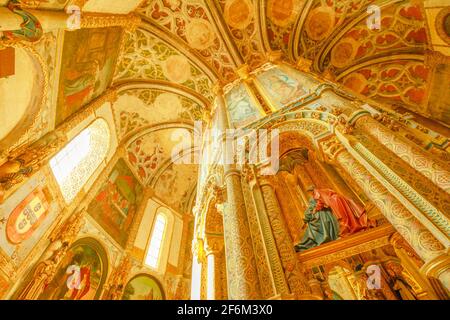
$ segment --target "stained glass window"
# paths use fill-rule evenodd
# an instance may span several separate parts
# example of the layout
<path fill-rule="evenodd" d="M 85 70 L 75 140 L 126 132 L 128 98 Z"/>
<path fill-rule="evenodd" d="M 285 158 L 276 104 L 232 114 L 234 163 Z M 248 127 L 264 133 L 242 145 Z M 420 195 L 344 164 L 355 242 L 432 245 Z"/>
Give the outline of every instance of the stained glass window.
<path fill-rule="evenodd" d="M 150 244 L 145 262 L 145 264 L 153 268 L 158 268 L 159 259 L 161 254 L 162 245 L 167 222 L 166 218 L 163 214 L 159 213 L 156 218 L 151 239 Z"/>
<path fill-rule="evenodd" d="M 63 196 L 67 204 L 71 203 L 76 196 L 106 157 L 110 143 L 110 133 L 108 125 L 104 119 L 98 119 L 75 137 L 54 157 L 50 161 L 50 166 L 55 177 L 60 187 Z"/>

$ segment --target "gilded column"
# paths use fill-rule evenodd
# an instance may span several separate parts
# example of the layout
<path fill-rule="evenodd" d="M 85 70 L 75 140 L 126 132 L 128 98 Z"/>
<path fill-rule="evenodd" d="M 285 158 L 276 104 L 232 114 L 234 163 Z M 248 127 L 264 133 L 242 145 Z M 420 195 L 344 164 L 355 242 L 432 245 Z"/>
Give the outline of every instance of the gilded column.
<path fill-rule="evenodd" d="M 224 292 L 226 292 L 226 284 L 224 288 L 221 269 L 223 266 L 222 255 L 224 247 L 224 241 L 222 236 L 207 235 L 206 240 L 205 249 L 205 253 L 207 264 L 207 292 L 206 296 L 207 300 L 220 300 L 224 299 Z"/>
<path fill-rule="evenodd" d="M 226 192 L 226 205 L 223 214 L 225 252 L 227 264 L 227 275 L 228 299 L 261 299 L 261 294 L 252 241 L 241 182 L 242 177 L 240 172 L 234 165 L 224 164 L 224 177 Z M 228 118 L 223 93 L 220 87 L 216 87 L 216 110 L 219 114 L 219 122 L 217 126 L 219 130 L 224 131 L 229 128 Z M 226 148 L 222 148 L 224 159 L 228 156 Z"/>
<path fill-rule="evenodd" d="M 373 137 L 388 149 L 399 157 L 412 167 L 429 179 L 433 183 L 450 194 L 450 172 L 446 166 L 439 161 L 434 159 L 431 155 L 425 152 L 408 141 L 407 141 L 379 123 L 370 116 L 366 114 L 356 119 L 355 126 Z"/>
<path fill-rule="evenodd" d="M 227 196 L 227 204 L 224 213 L 224 230 L 225 248 L 227 263 L 227 270 L 228 292 L 229 299 L 239 299 L 243 300 L 252 299 L 260 299 L 261 296 L 257 270 L 254 257 L 252 240 L 249 227 L 243 193 L 241 183 L 241 175 L 238 170 L 230 166 L 225 173 L 225 180 Z"/>
<path fill-rule="evenodd" d="M 242 182 L 245 197 L 246 201 L 248 218 L 251 231 L 254 249 L 257 262 L 258 272 L 262 294 L 265 299 L 278 299 L 291 298 L 291 294 L 288 286 L 282 264 L 278 252 L 276 244 L 265 208 L 264 201 L 258 184 L 257 183 L 253 167 L 246 166 L 244 171 L 247 181 Z"/>
<path fill-rule="evenodd" d="M 438 279 L 449 288 L 450 263 L 444 245 L 436 239 L 432 233 L 415 217 L 406 209 L 404 205 L 383 186 L 363 165 L 358 162 L 336 138 L 321 143 L 324 153 L 331 161 L 335 161 L 340 165 L 364 191 L 367 196 L 380 210 L 387 219 L 396 229 L 416 252 L 431 268 L 425 270 L 428 274 L 436 270 Z"/>
<path fill-rule="evenodd" d="M 259 181 L 267 213 L 272 230 L 284 270 L 286 279 L 290 289 L 290 292 L 294 294 L 297 299 L 308 298 L 306 299 L 312 298 L 310 289 L 307 283 L 307 279 L 303 275 L 300 263 L 297 258 L 294 250 L 294 246 L 280 208 L 272 185 L 268 177 L 263 177 Z"/>
<path fill-rule="evenodd" d="M 120 300 L 124 292 L 130 272 L 132 266 L 131 261 L 128 255 L 125 255 L 122 259 L 119 265 L 112 273 L 109 280 L 107 285 L 105 285 L 106 290 L 103 296 L 102 300 Z"/>

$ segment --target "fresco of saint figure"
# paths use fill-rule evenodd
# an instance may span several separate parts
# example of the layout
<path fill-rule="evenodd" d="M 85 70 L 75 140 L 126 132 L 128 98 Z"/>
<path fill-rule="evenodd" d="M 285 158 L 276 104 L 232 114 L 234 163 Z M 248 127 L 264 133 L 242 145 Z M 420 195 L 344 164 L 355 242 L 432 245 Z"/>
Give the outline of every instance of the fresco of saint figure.
<path fill-rule="evenodd" d="M 61 77 L 59 87 L 59 92 L 56 122 L 58 124 L 62 122 L 82 107 L 96 98 L 108 87 L 112 80 L 119 49 L 119 45 L 122 32 L 120 28 L 112 27 L 106 28 L 82 29 L 65 33 L 65 39 L 63 51 L 63 60 L 61 64 Z"/>
<path fill-rule="evenodd" d="M 117 162 L 108 179 L 94 199 L 88 207 L 88 212 L 120 245 L 124 246 L 126 242 L 131 224 L 133 220 L 140 200 L 140 196 L 142 192 L 142 187 L 122 159 Z"/>
<path fill-rule="evenodd" d="M 91 300 L 98 299 L 100 295 L 102 287 L 106 278 L 106 263 L 104 251 L 99 244 L 92 246 L 87 243 L 81 243 L 82 241 L 74 244 L 68 251 L 61 262 L 58 270 L 50 284 L 44 290 L 38 299 L 63 300 Z"/>
<path fill-rule="evenodd" d="M 294 101 L 301 97 L 307 93 L 303 87 L 297 80 L 292 78 L 281 70 L 274 68 L 258 76 L 258 80 L 259 80 L 270 97 L 276 104 L 277 108 L 281 108 Z"/>
<path fill-rule="evenodd" d="M 244 126 L 245 125 L 260 118 L 261 116 L 257 108 L 253 105 L 247 92 L 244 86 L 241 85 L 235 88 L 234 88 L 227 94 L 226 99 L 228 109 L 230 116 L 230 120 L 234 125 L 236 127 Z"/>

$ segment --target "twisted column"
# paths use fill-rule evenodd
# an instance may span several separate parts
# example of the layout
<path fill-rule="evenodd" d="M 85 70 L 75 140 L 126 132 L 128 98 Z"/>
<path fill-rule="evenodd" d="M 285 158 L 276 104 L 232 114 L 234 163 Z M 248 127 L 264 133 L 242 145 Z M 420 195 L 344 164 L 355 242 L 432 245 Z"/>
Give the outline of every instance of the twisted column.
<path fill-rule="evenodd" d="M 238 299 L 243 300 L 260 299 L 261 295 L 251 236 L 248 222 L 247 215 L 241 183 L 241 175 L 239 171 L 234 168 L 229 168 L 225 173 L 225 180 L 227 196 L 227 205 L 224 214 L 224 232 L 225 248 L 227 263 L 227 271 L 228 291 L 229 299 Z"/>
<path fill-rule="evenodd" d="M 404 205 L 383 186 L 363 165 L 359 163 L 341 143 L 336 138 L 322 142 L 322 146 L 324 153 L 329 159 L 329 161 L 335 162 L 352 177 L 354 182 L 359 185 L 366 195 L 379 209 L 387 219 L 424 261 L 433 264 L 432 261 L 446 259 L 447 255 L 444 245 L 436 239 L 432 233 L 415 217 L 406 209 Z M 439 263 L 439 271 L 438 277 L 448 289 L 449 279 L 450 263 L 444 267 Z M 432 272 L 428 269 L 427 273 Z"/>
<path fill-rule="evenodd" d="M 260 185 L 267 213 L 272 230 L 281 260 L 285 274 L 290 290 L 298 299 L 307 298 L 311 298 L 311 293 L 307 281 L 302 272 L 300 263 L 297 258 L 294 250 L 294 246 L 280 208 L 276 196 L 275 192 L 269 178 L 265 177 L 260 180 Z"/>
<path fill-rule="evenodd" d="M 257 256 L 257 263 L 262 295 L 267 299 L 271 299 L 287 297 L 291 294 L 288 286 L 283 268 L 267 214 L 260 186 L 256 180 L 256 176 L 252 167 L 244 167 L 244 172 L 247 181 L 242 183 L 247 202 L 247 210 L 252 236 L 255 253 Z"/>
<path fill-rule="evenodd" d="M 434 159 L 428 154 L 419 148 L 396 134 L 379 123 L 370 116 L 366 114 L 355 120 L 355 127 L 370 135 L 412 167 L 429 179 L 433 183 L 448 193 L 450 193 L 450 171 L 444 164 Z"/>

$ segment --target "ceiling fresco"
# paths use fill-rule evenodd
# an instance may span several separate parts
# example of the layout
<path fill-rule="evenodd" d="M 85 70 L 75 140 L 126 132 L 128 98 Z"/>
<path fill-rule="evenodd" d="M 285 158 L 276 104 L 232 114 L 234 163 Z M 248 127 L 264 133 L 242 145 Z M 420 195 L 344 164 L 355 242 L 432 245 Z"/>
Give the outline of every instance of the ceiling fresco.
<path fill-rule="evenodd" d="M 156 196 L 160 198 L 165 203 L 178 212 L 187 212 L 188 208 L 186 207 L 195 192 L 198 174 L 198 167 L 194 164 L 182 164 L 192 162 L 193 156 L 192 134 L 193 130 L 189 125 L 182 126 L 174 123 L 171 125 L 162 125 L 148 129 L 148 133 L 143 134 L 129 144 L 126 151 L 127 157 L 127 162 L 131 165 L 136 175 L 143 185 L 154 187 Z"/>
<path fill-rule="evenodd" d="M 135 33 L 126 33 L 126 39 L 125 46 L 116 69 L 115 82 L 124 82 L 130 79 L 136 80 L 138 79 L 143 80 L 148 79 L 165 81 L 181 85 L 201 94 L 210 101 L 213 99 L 211 90 L 212 82 L 210 78 L 197 66 L 181 53 L 154 35 L 147 31 L 138 29 Z"/>
<path fill-rule="evenodd" d="M 450 124 L 448 101 L 444 88 L 448 78 L 448 66 L 429 67 L 427 53 L 430 48 L 448 54 L 448 11 L 431 5 L 429 1 L 401 0 L 200 0 L 72 0 L 21 1 L 31 8 L 62 10 L 72 4 L 80 5 L 83 11 L 104 14 L 127 14 L 140 16 L 142 22 L 135 28 L 113 27 L 81 30 L 73 32 L 48 33 L 33 47 L 44 59 L 40 62 L 48 71 L 48 82 L 42 85 L 47 93 L 46 106 L 34 121 L 32 130 L 15 140 L 22 144 L 38 138 L 60 124 L 108 89 L 117 89 L 118 96 L 112 107 L 118 139 L 127 149 L 126 160 L 141 183 L 160 190 L 160 195 L 182 211 L 195 186 L 196 169 L 185 165 L 171 164 L 169 150 L 174 145 L 170 138 L 171 131 L 181 128 L 193 128 L 194 121 L 206 121 L 212 109 L 215 94 L 213 88 L 216 83 L 229 84 L 239 78 L 241 68 L 246 64 L 251 72 L 268 61 L 271 53 L 281 52 L 283 60 L 293 65 L 303 59 L 310 60 L 312 72 L 338 82 L 356 93 L 378 101 L 393 103 L 397 107 Z M 301 86 L 278 83 L 275 78 L 257 80 L 284 99 L 288 99 L 290 94 L 301 95 L 309 91 Z M 374 4 L 381 8 L 381 23 L 379 31 L 367 29 L 368 6 Z M 168 194 L 163 193 L 164 184 L 174 185 L 179 189 Z M 17 118 L 21 118 L 25 107 L 17 108 Z M 174 201 L 176 195 L 184 199 Z M 236 122 L 241 116 L 236 112 Z M 8 1 L 0 0 L 0 6 Z M 240 106 L 238 112 L 246 112 Z M 0 153 L 8 150 L 0 147 Z"/>
<path fill-rule="evenodd" d="M 137 11 L 146 17 L 152 24 L 169 32 L 179 41 L 181 41 L 190 46 L 209 66 L 216 74 L 220 78 L 227 81 L 231 81 L 237 77 L 234 71 L 236 65 L 232 56 L 227 49 L 227 45 L 222 37 L 213 17 L 210 10 L 211 2 L 194 0 L 192 1 L 178 1 L 155 0 L 151 1 L 145 1 Z"/>

